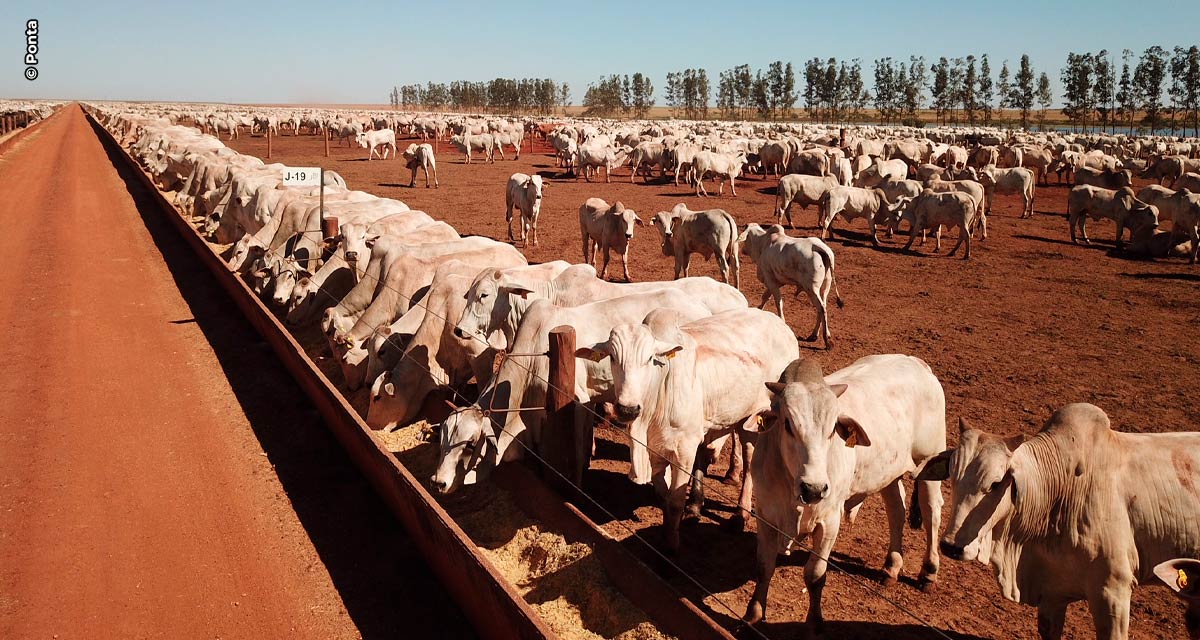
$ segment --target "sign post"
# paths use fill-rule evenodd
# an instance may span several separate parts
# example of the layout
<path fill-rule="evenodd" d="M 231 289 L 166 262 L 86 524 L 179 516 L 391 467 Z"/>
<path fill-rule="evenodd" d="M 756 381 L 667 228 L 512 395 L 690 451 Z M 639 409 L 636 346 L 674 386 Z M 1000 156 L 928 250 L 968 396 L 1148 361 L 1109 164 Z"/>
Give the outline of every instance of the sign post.
<path fill-rule="evenodd" d="M 283 171 L 283 180 L 282 182 L 284 186 L 320 186 L 319 197 L 319 209 L 322 220 L 324 219 L 324 172 L 323 167 L 285 167 Z"/>

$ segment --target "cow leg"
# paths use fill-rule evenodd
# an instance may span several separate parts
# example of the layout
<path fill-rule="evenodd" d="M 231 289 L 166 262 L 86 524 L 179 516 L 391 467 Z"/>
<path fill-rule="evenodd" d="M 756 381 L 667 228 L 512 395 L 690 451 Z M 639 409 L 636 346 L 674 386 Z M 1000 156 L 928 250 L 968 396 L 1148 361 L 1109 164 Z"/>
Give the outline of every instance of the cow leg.
<path fill-rule="evenodd" d="M 940 565 L 940 556 L 938 540 L 943 503 L 944 499 L 941 490 L 941 483 L 937 481 L 924 481 L 917 483 L 914 487 L 914 502 L 919 502 L 919 507 L 925 529 L 925 536 L 927 544 L 926 558 L 920 576 L 920 584 L 923 590 L 929 590 L 937 581 L 937 575 Z"/>
<path fill-rule="evenodd" d="M 740 473 L 742 484 L 739 499 L 739 511 L 731 518 L 730 527 L 739 532 L 744 532 L 746 528 L 746 521 L 752 516 L 753 498 L 753 479 L 750 470 L 754 455 L 754 443 L 746 436 L 744 431 L 735 431 L 737 438 L 734 449 L 739 449 L 736 445 L 740 441 L 745 461 Z M 746 421 L 756 420 L 758 416 L 753 416 Z"/>
<path fill-rule="evenodd" d="M 600 273 L 600 278 L 602 281 L 605 277 L 606 272 L 610 259 L 610 248 L 607 244 L 603 244 L 601 248 L 604 254 L 602 267 Z"/>
<path fill-rule="evenodd" d="M 723 283 L 729 284 L 729 264 L 722 252 L 716 252 L 714 255 Z"/>
<path fill-rule="evenodd" d="M 666 547 L 671 554 L 678 554 L 680 547 L 680 527 L 684 513 L 687 491 L 693 477 L 691 471 L 695 462 L 698 447 L 702 446 L 702 438 L 687 438 L 678 444 L 679 457 L 668 470 L 670 481 L 664 504 L 664 525 L 666 532 Z"/>
<path fill-rule="evenodd" d="M 702 441 L 698 447 L 692 470 L 692 476 L 690 486 L 690 491 L 684 514 L 684 518 L 700 518 L 701 512 L 705 498 L 704 494 L 703 481 L 711 460 L 711 456 L 707 445 Z"/>
<path fill-rule="evenodd" d="M 626 246 L 620 253 L 621 257 L 624 276 L 625 282 L 632 282 L 628 267 L 628 247 Z"/>
<path fill-rule="evenodd" d="M 1097 640 L 1124 640 L 1128 638 L 1129 616 L 1132 577 L 1127 571 L 1117 567 L 1112 567 L 1100 587 L 1091 589 L 1087 599 L 1095 627 Z"/>
<path fill-rule="evenodd" d="M 515 242 L 514 232 L 512 227 L 513 209 L 514 204 L 510 198 L 507 199 L 505 217 L 507 226 L 508 236 L 511 242 Z"/>
<path fill-rule="evenodd" d="M 941 240 L 943 225 L 938 224 L 935 234 L 935 246 L 934 253 L 939 253 L 941 249 Z"/>
<path fill-rule="evenodd" d="M 823 338 L 825 349 L 830 351 L 833 347 L 831 332 L 829 328 L 827 299 L 828 291 L 831 286 L 831 278 L 822 278 L 822 280 L 806 291 L 809 299 L 816 311 L 816 324 L 808 341 L 815 342 L 819 334 Z"/>
<path fill-rule="evenodd" d="M 683 262 L 683 273 L 684 277 L 690 277 L 690 264 L 691 254 L 689 253 L 684 257 Z"/>
<path fill-rule="evenodd" d="M 1123 239 L 1125 227 L 1123 220 L 1117 220 L 1116 239 L 1116 249 L 1120 251 L 1123 247 Z M 1130 234 L 1132 237 L 1132 229 Z"/>
<path fill-rule="evenodd" d="M 881 493 L 887 517 L 890 537 L 888 552 L 883 568 L 885 574 L 884 585 L 892 585 L 897 581 L 903 566 L 903 529 L 905 516 L 904 489 L 900 478 L 896 478 L 893 482 L 886 486 Z"/>
<path fill-rule="evenodd" d="M 1038 632 L 1041 640 L 1060 640 L 1063 633 L 1068 604 L 1064 601 L 1052 601 L 1039 604 L 1037 618 Z"/>
<path fill-rule="evenodd" d="M 832 515 L 824 523 L 817 526 L 812 533 L 813 546 L 804 573 L 805 583 L 809 591 L 809 609 L 806 622 L 810 633 L 821 634 L 823 625 L 823 616 L 821 606 L 821 598 L 825 584 L 829 557 L 840 528 L 841 510 L 834 510 Z"/>
<path fill-rule="evenodd" d="M 737 483 L 743 473 L 743 469 L 749 468 L 744 466 L 743 450 L 741 446 L 746 440 L 739 432 L 735 432 L 729 441 L 730 457 L 730 462 L 726 473 L 722 480 L 723 484 L 730 485 Z"/>
<path fill-rule="evenodd" d="M 908 241 L 903 248 L 904 251 L 909 251 L 918 234 L 920 230 L 918 226 L 915 223 L 910 226 L 910 237 Z"/>
<path fill-rule="evenodd" d="M 775 570 L 779 551 L 782 547 L 783 537 L 775 528 L 770 526 L 765 521 L 759 523 L 757 535 L 757 545 L 755 578 L 756 584 L 742 621 L 753 624 L 765 619 L 768 592 Z"/>

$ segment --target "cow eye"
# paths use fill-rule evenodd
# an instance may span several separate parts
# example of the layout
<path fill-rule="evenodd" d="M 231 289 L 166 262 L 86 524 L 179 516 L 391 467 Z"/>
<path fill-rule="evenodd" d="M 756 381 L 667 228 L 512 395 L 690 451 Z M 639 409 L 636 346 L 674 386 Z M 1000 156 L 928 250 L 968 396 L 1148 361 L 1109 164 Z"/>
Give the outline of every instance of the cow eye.
<path fill-rule="evenodd" d="M 985 492 L 986 494 L 999 489 L 1001 485 L 1002 481 L 999 480 L 992 483 Z"/>
<path fill-rule="evenodd" d="M 480 296 L 480 300 L 485 299 L 487 298 L 489 294 L 485 293 L 481 293 Z"/>

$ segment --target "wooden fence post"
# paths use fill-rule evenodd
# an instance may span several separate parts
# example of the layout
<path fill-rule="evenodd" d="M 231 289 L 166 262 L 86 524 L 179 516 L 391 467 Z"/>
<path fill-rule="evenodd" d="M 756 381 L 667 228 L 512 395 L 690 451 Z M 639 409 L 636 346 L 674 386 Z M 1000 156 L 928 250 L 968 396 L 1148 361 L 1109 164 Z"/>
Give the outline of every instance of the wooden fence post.
<path fill-rule="evenodd" d="M 576 333 L 573 327 L 565 325 L 554 328 L 549 334 L 549 357 L 548 386 L 546 397 L 546 423 L 543 429 L 543 456 L 548 464 L 557 470 L 577 487 L 581 486 L 583 472 L 590 463 L 591 433 L 591 421 L 578 412 L 574 402 Z M 560 487 L 568 493 L 573 493 L 570 487 Z"/>
<path fill-rule="evenodd" d="M 327 127 L 324 131 L 324 156 L 329 158 L 329 145 L 330 133 Z"/>
<path fill-rule="evenodd" d="M 269 124 L 266 129 L 267 146 L 267 150 L 266 155 L 267 159 L 271 159 L 272 155 L 272 141 L 271 128 Z"/>

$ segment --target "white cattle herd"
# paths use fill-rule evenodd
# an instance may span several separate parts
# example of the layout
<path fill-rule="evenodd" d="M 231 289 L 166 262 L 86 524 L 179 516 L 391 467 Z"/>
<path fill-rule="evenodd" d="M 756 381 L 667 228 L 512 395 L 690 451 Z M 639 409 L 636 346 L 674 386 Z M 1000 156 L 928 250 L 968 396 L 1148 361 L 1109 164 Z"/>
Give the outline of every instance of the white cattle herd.
<path fill-rule="evenodd" d="M 743 174 L 782 173 L 773 218 L 791 223 L 791 207 L 817 205 L 819 226 L 828 232 L 837 218 L 865 220 L 872 235 L 909 222 L 909 246 L 924 230 L 958 227 L 965 260 L 977 228 L 983 239 L 994 193 L 1021 195 L 1023 217 L 1033 215 L 1035 184 L 1068 174 L 1078 183 L 1068 196 L 1070 236 L 1086 242 L 1085 219 L 1108 218 L 1131 231 L 1130 251 L 1195 258 L 1200 242 L 1200 145 L 1163 139 L 943 129 L 924 130 L 705 122 L 521 121 L 441 115 L 103 105 L 99 118 L 214 243 L 229 244 L 228 262 L 294 326 L 319 322 L 349 388 L 370 388 L 366 423 L 377 429 L 410 423 L 433 401 L 450 398 L 457 407 L 437 428 L 441 458 L 430 485 L 443 494 L 485 479 L 492 468 L 537 449 L 545 416 L 549 331 L 563 324 L 574 327 L 578 342 L 575 396 L 580 420 L 603 419 L 628 428 L 632 482 L 653 485 L 662 498 L 668 551 L 682 547 L 680 520 L 703 501 L 703 473 L 723 443 L 735 434 L 747 457 L 735 525 L 757 517 L 756 585 L 744 618 L 762 621 L 778 554 L 800 544 L 814 548 L 803 573 L 810 599 L 808 622 L 819 629 L 826 564 L 843 522 L 853 522 L 867 496 L 882 495 L 891 536 L 883 567 L 888 582 L 901 574 L 906 474 L 915 478 L 909 524 L 926 530 L 922 582 L 937 581 L 940 556 L 992 563 L 1004 597 L 1036 606 L 1042 638 L 1060 638 L 1067 604 L 1086 600 L 1099 638 L 1127 638 L 1130 590 L 1175 557 L 1200 558 L 1200 433 L 1131 434 L 1114 431 L 1100 407 L 1065 405 L 1028 441 L 1005 440 L 960 423 L 957 448 L 947 449 L 945 395 L 933 369 L 917 357 L 871 355 L 829 374 L 800 356 L 795 334 L 783 320 L 782 288 L 788 284 L 807 294 L 818 314 L 812 335 L 832 347 L 827 300 L 831 292 L 840 306 L 833 251 L 821 239 L 789 237 L 781 225 L 738 224 L 724 209 L 691 210 L 684 204 L 645 218 L 623 204 L 592 197 L 578 207 L 583 263 L 529 264 L 513 244 L 458 234 L 453 228 L 400 202 L 349 189 L 334 175 L 325 188 L 325 216 L 336 216 L 341 228 L 326 237 L 316 188 L 281 186 L 281 167 L 229 150 L 218 138 L 176 123 L 186 119 L 218 135 L 237 135 L 239 126 L 332 132 L 357 139 L 371 157 L 396 155 L 396 132 L 424 137 L 402 152 L 415 180 L 418 167 L 435 175 L 434 146 L 447 138 L 468 158 L 480 150 L 486 159 L 533 136 L 546 138 L 561 165 L 586 177 L 630 163 L 631 173 L 688 179 L 703 196 L 706 176 L 731 185 Z M 549 181 L 515 172 L 505 187 L 509 238 L 537 246 L 537 219 Z M 658 229 L 664 256 L 674 259 L 675 281 L 629 283 L 628 246 L 644 223 Z M 766 290 L 757 310 L 739 290 L 739 256 L 750 257 Z M 689 275 L 689 258 L 715 256 L 723 282 Z M 943 480 L 952 482 L 948 525 L 939 546 Z M 604 280 L 612 251 L 620 255 L 625 284 Z M 1176 585 L 1183 597 L 1192 565 L 1178 564 Z M 1133 191 L 1134 174 L 1167 183 Z"/>

